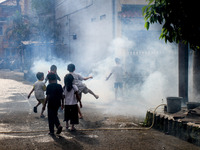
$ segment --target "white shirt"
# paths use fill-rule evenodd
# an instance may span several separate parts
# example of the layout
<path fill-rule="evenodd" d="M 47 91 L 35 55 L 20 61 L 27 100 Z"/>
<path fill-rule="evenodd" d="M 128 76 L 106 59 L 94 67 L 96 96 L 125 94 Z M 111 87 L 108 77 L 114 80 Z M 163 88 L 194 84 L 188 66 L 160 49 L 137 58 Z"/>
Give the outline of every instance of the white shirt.
<path fill-rule="evenodd" d="M 82 92 L 86 86 L 84 83 L 81 82 L 85 79 L 80 75 L 75 73 L 69 73 L 72 74 L 73 78 L 74 76 L 73 84 L 75 84 L 78 88 L 79 92 Z"/>
<path fill-rule="evenodd" d="M 46 91 L 46 86 L 44 82 L 43 81 L 39 81 L 38 79 L 38 81 L 34 83 L 33 88 L 34 86 L 34 91 L 36 99 L 40 100 L 45 99 L 44 91 Z"/>
<path fill-rule="evenodd" d="M 72 87 L 71 91 L 68 92 L 66 87 L 65 86 L 64 93 L 65 96 L 64 105 L 73 105 L 77 104 L 77 101 L 75 93 L 76 92 L 78 91 L 78 87 L 75 85 L 73 85 L 73 89 Z"/>

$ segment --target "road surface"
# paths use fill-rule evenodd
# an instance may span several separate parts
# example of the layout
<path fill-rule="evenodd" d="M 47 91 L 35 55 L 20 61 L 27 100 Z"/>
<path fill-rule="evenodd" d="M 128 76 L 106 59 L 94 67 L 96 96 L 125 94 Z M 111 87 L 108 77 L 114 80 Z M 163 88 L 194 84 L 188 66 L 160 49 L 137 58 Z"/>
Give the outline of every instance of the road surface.
<path fill-rule="evenodd" d="M 32 83 L 27 82 L 23 80 L 23 74 L 18 72 L 11 72 L 7 70 L 0 70 L 0 132 L 9 132 L 7 133 L 0 133 L 0 150 L 37 150 L 35 149 L 42 150 L 60 150 L 64 149 L 71 150 L 110 150 L 198 150 L 200 148 L 190 143 L 152 129 L 148 130 L 121 130 L 120 128 L 130 127 L 131 128 L 136 128 L 140 119 L 133 116 L 113 115 L 106 113 L 99 107 L 92 103 L 84 102 L 84 107 L 82 111 L 84 118 L 77 127 L 78 131 L 75 132 L 63 131 L 60 136 L 52 137 L 48 135 L 48 119 L 39 117 L 41 105 L 38 110 L 38 113 L 34 113 L 32 109 L 37 103 L 33 95 L 28 101 L 27 96 L 32 87 Z M 63 118 L 63 114 L 59 112 L 59 117 L 62 125 L 64 126 Z M 116 128 L 120 130 L 99 130 L 99 128 Z M 94 129 L 88 131 L 83 129 Z M 22 133 L 12 133 L 17 131 Z"/>

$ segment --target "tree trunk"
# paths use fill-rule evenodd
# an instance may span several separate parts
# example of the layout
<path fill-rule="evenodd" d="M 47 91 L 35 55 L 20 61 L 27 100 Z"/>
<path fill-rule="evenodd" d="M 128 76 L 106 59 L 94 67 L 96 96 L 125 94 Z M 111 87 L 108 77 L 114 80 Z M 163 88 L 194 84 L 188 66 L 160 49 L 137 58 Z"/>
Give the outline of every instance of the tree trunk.
<path fill-rule="evenodd" d="M 183 44 L 181 41 L 178 46 L 178 51 L 179 51 L 178 55 L 179 71 L 179 97 L 183 97 L 183 103 L 186 104 L 184 103 L 188 102 L 188 44 Z"/>

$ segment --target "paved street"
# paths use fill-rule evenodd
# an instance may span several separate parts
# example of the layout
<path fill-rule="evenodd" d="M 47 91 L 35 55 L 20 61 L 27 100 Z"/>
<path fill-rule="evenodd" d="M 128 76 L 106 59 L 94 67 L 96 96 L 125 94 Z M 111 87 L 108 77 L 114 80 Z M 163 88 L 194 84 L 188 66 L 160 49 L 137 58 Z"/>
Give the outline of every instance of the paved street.
<path fill-rule="evenodd" d="M 36 102 L 33 94 L 28 101 L 27 96 L 32 87 L 32 83 L 27 82 L 23 80 L 23 74 L 18 72 L 2 71 L 1 69 L 0 74 L 1 91 L 0 89 L 0 132 L 7 132 L 18 131 L 22 132 L 33 131 L 39 131 L 37 132 L 0 134 L 0 150 L 33 149 L 54 149 L 58 150 L 65 149 L 94 149 L 105 150 L 110 149 L 117 150 L 115 149 L 136 150 L 166 150 L 198 150 L 200 148 L 194 145 L 171 136 L 154 130 L 104 130 L 98 130 L 98 128 L 113 128 L 130 127 L 132 128 L 137 127 L 137 123 L 138 119 L 130 116 L 116 115 L 118 116 L 106 114 L 99 108 L 91 103 L 84 102 L 84 107 L 82 110 L 84 118 L 77 127 L 78 131 L 76 133 L 63 131 L 60 136 L 53 138 L 48 135 L 48 122 L 47 117 L 43 119 L 39 117 L 39 113 L 33 113 L 32 109 Z M 63 114 L 59 112 L 59 117 L 62 124 L 64 127 L 63 118 Z M 81 130 L 83 129 L 94 129 L 91 131 Z M 38 110 L 40 113 L 41 105 Z"/>

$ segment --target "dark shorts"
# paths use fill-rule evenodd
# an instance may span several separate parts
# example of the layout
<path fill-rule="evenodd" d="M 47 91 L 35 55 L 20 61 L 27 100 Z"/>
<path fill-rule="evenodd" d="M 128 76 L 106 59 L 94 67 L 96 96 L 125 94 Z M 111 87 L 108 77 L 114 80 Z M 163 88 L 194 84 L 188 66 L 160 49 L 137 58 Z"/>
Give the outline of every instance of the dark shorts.
<path fill-rule="evenodd" d="M 70 124 L 79 124 L 78 112 L 78 108 L 77 104 L 75 105 L 65 105 L 65 108 L 64 121 L 69 121 L 70 119 Z"/>
<path fill-rule="evenodd" d="M 123 83 L 121 82 L 115 82 L 114 84 L 114 88 L 123 88 Z"/>

